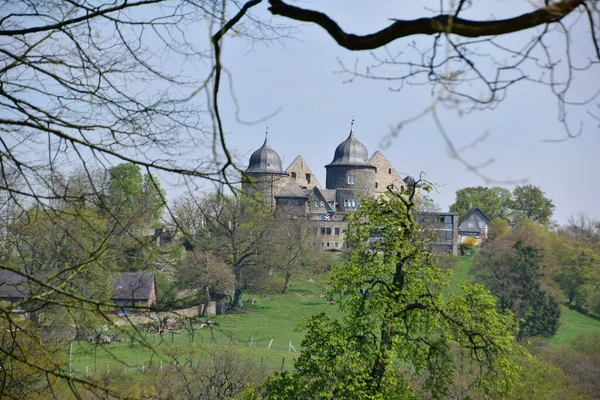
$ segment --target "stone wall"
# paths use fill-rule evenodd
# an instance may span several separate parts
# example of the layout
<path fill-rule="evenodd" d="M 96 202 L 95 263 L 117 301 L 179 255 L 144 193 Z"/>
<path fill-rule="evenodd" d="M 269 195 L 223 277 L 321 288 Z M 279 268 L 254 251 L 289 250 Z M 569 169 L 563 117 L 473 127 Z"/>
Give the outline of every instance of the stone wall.
<path fill-rule="evenodd" d="M 275 208 L 275 196 L 282 191 L 283 188 L 288 184 L 290 179 L 289 175 L 267 174 L 248 174 L 253 178 L 253 182 L 244 182 L 242 188 L 244 192 L 250 195 L 263 196 L 266 205 Z"/>
<path fill-rule="evenodd" d="M 315 233 L 318 239 L 321 243 L 321 249 L 330 251 L 341 250 L 343 246 L 345 238 L 345 231 L 348 225 L 347 221 L 343 220 L 323 220 L 315 219 L 311 220 L 311 224 L 314 228 Z M 339 213 L 334 217 L 340 218 Z"/>
<path fill-rule="evenodd" d="M 310 188 L 315 187 L 322 189 L 322 187 L 318 181 L 315 175 L 308 166 L 302 156 L 298 156 L 289 166 L 286 171 L 290 176 L 290 178 L 295 180 L 300 187 Z"/>
<path fill-rule="evenodd" d="M 376 168 L 375 174 L 376 190 L 376 195 L 379 195 L 385 192 L 388 186 L 393 185 L 393 189 L 398 190 L 405 190 L 405 183 L 389 161 L 381 152 L 377 151 L 372 157 L 370 161 Z"/>

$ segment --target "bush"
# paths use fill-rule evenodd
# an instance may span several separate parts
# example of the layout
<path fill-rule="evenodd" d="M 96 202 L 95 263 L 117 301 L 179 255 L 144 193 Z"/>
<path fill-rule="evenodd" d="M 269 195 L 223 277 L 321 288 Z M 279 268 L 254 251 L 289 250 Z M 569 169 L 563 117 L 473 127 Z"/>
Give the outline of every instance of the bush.
<path fill-rule="evenodd" d="M 470 236 L 466 238 L 462 244 L 463 248 L 467 251 L 469 251 L 476 247 L 479 242 L 480 241 L 476 238 L 472 236 Z"/>

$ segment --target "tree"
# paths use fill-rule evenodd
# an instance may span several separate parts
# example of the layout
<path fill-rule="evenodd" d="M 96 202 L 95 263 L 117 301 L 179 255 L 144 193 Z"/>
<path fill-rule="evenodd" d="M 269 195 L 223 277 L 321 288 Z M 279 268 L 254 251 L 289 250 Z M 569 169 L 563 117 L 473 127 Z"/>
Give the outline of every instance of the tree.
<path fill-rule="evenodd" d="M 200 304 L 204 306 L 204 315 L 207 316 L 208 306 L 213 294 L 231 294 L 236 286 L 235 278 L 230 268 L 223 261 L 218 259 L 209 253 L 202 253 L 195 251 L 186 253 L 185 261 L 178 272 L 177 277 L 180 283 L 178 287 L 182 289 L 197 290 Z"/>
<path fill-rule="evenodd" d="M 76 2 L 69 0 L 41 1 L 3 2 L 0 32 L 3 42 L 0 58 L 0 131 L 0 162 L 2 199 L 10 198 L 12 219 L 35 207 L 66 215 L 89 205 L 87 199 L 102 205 L 105 189 L 95 177 L 97 169 L 103 174 L 117 163 L 134 163 L 150 177 L 162 173 L 194 190 L 206 181 L 227 185 L 236 182 L 230 172 L 238 172 L 227 144 L 220 108 L 224 68 L 222 46 L 224 39 L 233 36 L 247 40 L 253 46 L 258 41 L 282 40 L 294 29 L 272 23 L 250 12 L 261 0 L 181 1 L 153 0 Z M 493 107 L 504 98 L 509 87 L 524 80 L 548 85 L 560 103 L 560 118 L 564 123 L 564 109 L 573 103 L 569 97 L 573 73 L 563 82 L 555 82 L 556 59 L 567 59 L 569 72 L 577 73 L 581 68 L 573 66 L 568 48 L 562 53 L 544 42 L 546 35 L 555 28 L 563 28 L 563 19 L 580 11 L 586 15 L 578 24 L 589 23 L 595 53 L 589 59 L 598 60 L 597 22 L 594 12 L 597 3 L 587 0 L 560 0 L 513 18 L 476 21 L 462 18 L 473 2 L 458 1 L 450 11 L 439 8 L 439 15 L 408 21 L 396 20 L 387 28 L 370 35 L 348 35 L 325 14 L 292 6 L 281 0 L 269 0 L 271 12 L 287 21 L 313 22 L 324 28 L 343 47 L 354 50 L 374 50 L 403 37 L 428 34 L 432 43 L 421 50 L 418 63 L 408 62 L 389 51 L 380 65 L 399 66 L 397 80 L 403 82 L 422 76 L 436 88 L 441 88 L 428 112 L 435 112 L 436 104 L 468 104 L 462 109 Z M 84 177 L 76 186 L 84 189 L 86 201 L 47 179 L 59 176 L 63 165 Z M 541 30 L 515 50 L 496 42 L 497 37 L 538 26 Z M 478 67 L 493 59 L 480 47 L 486 44 L 506 52 L 508 64 L 494 56 L 491 74 L 482 73 Z M 32 365 L 50 378 L 58 377 L 75 390 L 73 384 L 96 386 L 62 372 Z M 101 315 L 110 305 L 70 293 L 71 299 L 77 299 L 81 307 Z M 116 234 L 112 227 L 129 227 L 120 216 L 104 215 L 108 220 L 104 239 L 108 241 Z M 189 39 L 202 37 L 194 27 L 207 26 L 209 42 L 201 43 Z M 49 292 L 63 292 L 62 282 L 45 286 Z M 65 274 L 85 272 L 85 262 L 79 270 L 63 266 Z M 167 58 L 184 67 L 173 70 L 164 62 Z M 527 74 L 526 63 L 545 73 Z M 61 224 L 55 228 L 68 233 L 70 226 Z M 446 40 L 446 51 L 438 51 L 439 43 Z M 565 43 L 571 43 L 568 29 L 564 29 Z M 86 258 L 95 259 L 99 254 L 93 250 Z M 112 248 L 121 255 L 129 250 Z M 60 306 L 69 309 L 73 303 L 68 302 Z M 201 65 L 207 68 L 197 73 L 196 67 Z M 397 132 L 404 124 L 398 124 L 392 131 Z M 247 259 L 259 258 L 254 252 Z"/>
<path fill-rule="evenodd" d="M 270 377 L 265 386 L 264 398 L 289 398 L 302 399 L 325 398 L 380 399 L 434 397 L 442 396 L 454 383 L 460 363 L 456 348 L 464 348 L 467 367 L 461 372 L 471 379 L 469 386 L 471 390 L 499 396 L 507 393 L 515 369 L 511 359 L 515 347 L 512 316 L 497 313 L 494 299 L 486 289 L 479 285 L 464 285 L 465 296 L 444 296 L 444 290 L 449 284 L 449 276 L 436 266 L 435 256 L 428 250 L 426 234 L 413 220 L 411 213 L 412 204 L 402 196 L 393 196 L 376 200 L 364 199 L 359 210 L 349 216 L 347 240 L 350 250 L 348 261 L 333 272 L 331 294 L 346 316 L 339 321 L 322 314 L 311 317 L 303 325 L 307 331 L 303 344 L 303 351 L 295 365 L 295 372 L 276 374 Z"/>
<path fill-rule="evenodd" d="M 275 228 L 273 233 L 275 237 L 274 248 L 270 256 L 269 263 L 279 270 L 283 272 L 285 276 L 285 282 L 282 291 L 285 295 L 288 292 L 292 275 L 308 268 L 313 267 L 320 262 L 322 252 L 313 228 L 306 219 L 292 218 L 286 215 L 278 215 L 275 221 Z"/>
<path fill-rule="evenodd" d="M 555 248 L 558 260 L 561 266 L 560 270 L 554 277 L 563 291 L 567 300 L 567 305 L 578 309 L 584 312 L 593 312 L 593 294 L 597 289 L 600 282 L 600 236 L 598 223 L 584 214 L 580 213 L 569 218 L 569 224 L 563 229 L 559 230 L 556 234 L 557 238 Z"/>
<path fill-rule="evenodd" d="M 464 216 L 470 209 L 479 208 L 489 219 L 508 219 L 510 214 L 511 198 L 511 194 L 509 190 L 495 186 L 491 188 L 479 186 L 477 187 L 469 187 L 461 189 L 456 192 L 456 202 L 450 206 L 450 211 L 458 212 L 460 217 Z"/>
<path fill-rule="evenodd" d="M 538 187 L 531 185 L 526 185 L 522 186 L 517 186 L 513 191 L 513 197 L 511 207 L 513 210 L 516 218 L 523 216 L 544 225 L 549 224 L 555 207 L 551 199 L 546 198 L 544 192 Z"/>
<path fill-rule="evenodd" d="M 502 219 L 497 218 L 490 221 L 488 238 L 491 240 L 504 236 L 510 232 L 510 227 L 507 221 Z"/>
<path fill-rule="evenodd" d="M 519 322 L 518 339 L 521 340 L 526 337 L 543 335 L 548 336 L 554 335 L 558 329 L 560 321 L 560 310 L 558 302 L 551 296 L 540 288 L 540 281 L 543 255 L 540 250 L 519 240 L 515 242 L 500 238 L 492 242 L 482 250 L 476 261 L 474 269 L 477 279 L 485 285 L 498 299 L 498 309 L 502 312 L 510 311 Z"/>
<path fill-rule="evenodd" d="M 142 175 L 140 167 L 132 163 L 123 163 L 109 169 L 109 179 L 108 195 L 106 201 L 109 212 L 123 221 L 133 221 L 144 224 L 146 226 L 156 225 L 160 220 L 164 212 L 165 205 L 165 193 L 160 184 L 157 178 L 149 174 Z"/>
<path fill-rule="evenodd" d="M 217 193 L 203 199 L 199 204 L 199 209 L 205 222 L 208 234 L 200 241 L 194 242 L 194 250 L 210 252 L 231 268 L 235 278 L 235 289 L 232 303 L 233 307 L 243 308 L 242 296 L 243 292 L 254 280 L 262 278 L 265 274 L 268 266 L 269 254 L 272 250 L 274 240 L 272 219 L 273 215 L 267 208 L 263 201 L 242 195 L 238 197 L 226 196 L 221 193 Z"/>

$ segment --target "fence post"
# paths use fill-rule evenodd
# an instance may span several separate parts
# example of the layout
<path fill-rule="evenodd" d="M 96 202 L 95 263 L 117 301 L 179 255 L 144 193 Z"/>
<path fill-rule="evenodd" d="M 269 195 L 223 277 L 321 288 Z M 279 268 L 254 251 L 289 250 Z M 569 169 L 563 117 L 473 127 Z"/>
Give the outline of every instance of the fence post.
<path fill-rule="evenodd" d="M 268 348 L 269 349 L 270 349 L 272 344 L 274 340 L 273 338 L 272 338 L 269 343 Z"/>
<path fill-rule="evenodd" d="M 285 361 L 285 358 L 282 358 L 281 370 L 283 370 Z"/>

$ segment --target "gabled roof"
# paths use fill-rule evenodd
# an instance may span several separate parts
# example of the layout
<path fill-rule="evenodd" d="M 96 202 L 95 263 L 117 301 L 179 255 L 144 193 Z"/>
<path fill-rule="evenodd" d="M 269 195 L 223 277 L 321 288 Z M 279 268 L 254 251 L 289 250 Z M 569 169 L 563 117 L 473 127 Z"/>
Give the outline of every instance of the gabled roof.
<path fill-rule="evenodd" d="M 153 273 L 143 272 L 126 272 L 117 277 L 113 284 L 114 294 L 113 292 L 112 300 L 149 300 L 155 284 L 155 277 Z"/>
<path fill-rule="evenodd" d="M 276 191 L 275 197 L 292 197 L 307 198 L 308 196 L 306 192 L 291 178 L 286 178 L 281 188 Z"/>
<path fill-rule="evenodd" d="M 330 212 L 335 212 L 334 208 L 331 207 L 330 202 L 335 202 L 335 190 L 327 189 L 320 189 L 314 186 L 313 191 L 319 200 L 324 202 L 325 208 Z"/>
<path fill-rule="evenodd" d="M 482 219 L 488 224 L 492 221 L 478 208 L 474 208 L 470 210 L 469 210 L 464 216 L 459 219 L 459 225 L 461 224 L 472 215 L 476 213 L 479 214 Z"/>
<path fill-rule="evenodd" d="M 31 295 L 32 291 L 32 284 L 26 277 L 10 270 L 0 270 L 0 298 L 23 298 Z"/>
<path fill-rule="evenodd" d="M 298 169 L 302 169 L 306 173 L 310 173 L 311 177 L 311 182 L 306 184 L 306 186 L 311 187 L 316 186 L 320 188 L 322 187 L 316 176 L 310 168 L 305 159 L 301 155 L 297 155 L 294 159 L 285 170 L 286 173 L 290 174 L 293 172 L 298 172 L 294 166 L 300 164 Z M 304 181 L 302 176 L 297 176 L 297 182 Z M 298 184 L 302 187 L 305 185 Z"/>

